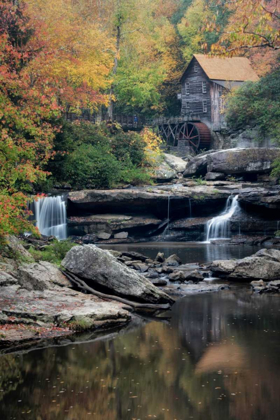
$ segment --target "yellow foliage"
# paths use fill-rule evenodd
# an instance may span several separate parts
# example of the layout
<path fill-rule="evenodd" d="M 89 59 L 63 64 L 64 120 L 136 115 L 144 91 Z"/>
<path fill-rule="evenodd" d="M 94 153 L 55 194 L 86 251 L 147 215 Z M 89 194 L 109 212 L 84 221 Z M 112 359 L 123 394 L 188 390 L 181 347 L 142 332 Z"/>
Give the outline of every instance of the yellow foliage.
<path fill-rule="evenodd" d="M 141 133 L 141 136 L 144 141 L 146 145 L 145 150 L 145 154 L 146 158 L 145 160 L 149 167 L 150 166 L 154 166 L 158 163 L 158 159 L 161 154 L 161 150 L 160 147 L 163 141 L 159 136 L 150 129 L 148 128 L 144 128 Z"/>
<path fill-rule="evenodd" d="M 42 49 L 41 60 L 37 60 L 28 70 L 35 77 L 46 77 L 58 82 L 58 86 L 61 90 L 62 103 L 64 95 L 68 104 L 76 106 L 81 98 L 93 103 L 102 102 L 100 92 L 104 91 L 110 83 L 109 76 L 113 63 L 114 43 L 107 31 L 102 26 L 96 16 L 85 16 L 82 12 L 81 5 L 70 0 L 26 0 L 29 7 L 29 14 L 34 22 L 41 28 L 42 39 L 44 40 L 44 48 Z M 76 98 L 71 91 L 67 92 L 69 85 L 78 92 Z M 48 55 L 44 54 L 44 49 L 48 50 Z M 103 102 L 107 99 L 103 98 Z"/>

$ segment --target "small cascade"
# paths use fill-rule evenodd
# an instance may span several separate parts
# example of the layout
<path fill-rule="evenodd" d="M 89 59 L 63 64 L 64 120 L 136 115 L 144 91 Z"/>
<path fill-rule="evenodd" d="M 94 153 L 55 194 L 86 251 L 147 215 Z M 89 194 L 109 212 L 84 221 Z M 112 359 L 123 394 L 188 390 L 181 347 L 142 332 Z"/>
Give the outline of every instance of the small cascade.
<path fill-rule="evenodd" d="M 55 236 L 57 239 L 62 240 L 67 238 L 67 229 L 66 206 L 65 202 L 62 196 L 57 196 L 55 197 L 48 197 L 42 198 L 34 202 L 36 225 L 42 235 L 49 236 Z"/>
<path fill-rule="evenodd" d="M 192 209 L 191 198 L 189 198 L 189 218 L 192 218 Z"/>
<path fill-rule="evenodd" d="M 225 210 L 221 215 L 216 217 L 212 219 L 207 223 L 207 227 L 206 242 L 210 242 L 211 240 L 218 239 L 230 239 L 230 226 L 229 222 L 231 218 L 239 207 L 238 198 L 238 194 L 234 197 L 230 196 L 227 201 Z"/>
<path fill-rule="evenodd" d="M 163 233 L 163 236 L 167 236 L 165 235 L 167 234 L 169 230 L 170 218 L 170 205 L 171 199 L 169 194 L 168 196 L 168 202 L 167 217 L 167 225 Z"/>

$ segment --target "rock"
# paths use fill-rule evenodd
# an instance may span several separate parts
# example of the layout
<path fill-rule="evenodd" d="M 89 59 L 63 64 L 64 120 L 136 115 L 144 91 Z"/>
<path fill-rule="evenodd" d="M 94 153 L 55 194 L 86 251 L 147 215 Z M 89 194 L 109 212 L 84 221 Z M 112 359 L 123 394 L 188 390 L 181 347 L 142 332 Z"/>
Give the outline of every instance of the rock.
<path fill-rule="evenodd" d="M 146 264 L 140 263 L 135 263 L 137 264 L 133 264 L 133 266 L 134 268 L 142 273 L 144 273 L 148 271 L 148 266 Z"/>
<path fill-rule="evenodd" d="M 280 280 L 277 280 L 271 281 L 267 283 L 262 280 L 258 281 L 253 281 L 250 283 L 252 288 L 254 292 L 261 293 L 279 293 L 280 291 Z"/>
<path fill-rule="evenodd" d="M 233 272 L 237 264 L 237 261 L 233 260 L 216 260 L 211 263 L 209 267 L 210 271 L 212 271 L 214 276 L 224 276 L 228 275 Z"/>
<path fill-rule="evenodd" d="M 156 279 L 152 280 L 152 282 L 155 286 L 159 287 L 160 286 L 166 286 L 168 284 L 167 280 L 160 278 L 158 279 Z"/>
<path fill-rule="evenodd" d="M 270 189 L 257 187 L 253 188 L 245 188 L 240 192 L 239 197 L 239 201 L 241 205 L 254 208 L 259 211 L 263 212 L 263 210 L 278 211 L 280 210 L 280 190 L 278 185 L 277 187 L 269 188 Z"/>
<path fill-rule="evenodd" d="M 89 216 L 72 216 L 68 218 L 68 228 L 71 234 L 75 235 L 75 232 L 83 232 L 86 234 L 96 234 L 105 231 L 106 233 L 117 234 L 121 232 L 128 232 L 133 234 L 141 231 L 144 229 L 156 229 L 160 225 L 162 221 L 155 217 L 148 215 L 137 216 L 113 214 L 96 214 Z M 112 211 L 115 209 L 109 209 Z"/>
<path fill-rule="evenodd" d="M 57 267 L 50 263 L 41 261 L 42 262 L 30 264 L 24 264 L 18 268 L 18 283 L 24 288 L 31 291 L 36 290 L 42 291 L 53 288 L 55 284 L 64 287 L 72 287 L 71 283 L 60 271 Z"/>
<path fill-rule="evenodd" d="M 0 271 L 0 287 L 9 286 L 16 284 L 18 284 L 18 280 L 16 278 L 9 274 L 4 271 Z"/>
<path fill-rule="evenodd" d="M 184 279 L 188 281 L 189 280 L 194 281 L 192 282 L 196 283 L 200 282 L 204 280 L 204 276 L 197 270 L 196 270 L 189 273 L 184 273 Z"/>
<path fill-rule="evenodd" d="M 104 287 L 108 290 L 118 295 L 130 298 L 134 298 L 139 301 L 155 303 L 164 302 L 172 302 L 171 298 L 157 288 L 143 276 L 137 273 L 133 270 L 117 261 L 110 253 L 104 250 L 100 249 L 93 245 L 85 245 L 84 247 L 76 246 L 69 251 L 62 262 L 63 267 L 70 272 L 88 281 L 89 285 L 94 286 L 98 285 Z"/>
<path fill-rule="evenodd" d="M 132 261 L 132 258 L 131 258 L 127 256 L 122 256 L 118 258 L 118 261 L 125 262 Z"/>
<path fill-rule="evenodd" d="M 123 308 L 124 304 L 114 301 L 105 301 L 94 296 L 85 294 L 72 290 L 67 287 L 61 287 L 54 285 L 52 289 L 47 289 L 43 291 L 33 290 L 29 291 L 17 285 L 6 287 L 1 287 L 0 302 L 0 317 L 2 321 L 8 316 L 13 318 L 13 326 L 9 324 L 9 328 L 5 337 L 0 336 L 0 346 L 10 346 L 21 341 L 36 340 L 58 336 L 69 335 L 71 332 L 101 328 L 110 328 L 127 324 L 131 317 L 128 311 Z M 33 334 L 27 335 L 26 331 Z M 29 328 L 33 326 L 37 328 Z"/>
<path fill-rule="evenodd" d="M 102 240 L 106 240 L 110 239 L 112 235 L 110 234 L 112 233 L 104 232 L 98 232 L 97 234 L 97 238 Z"/>
<path fill-rule="evenodd" d="M 120 257 L 122 254 L 121 252 L 114 250 L 108 250 L 108 252 L 116 258 Z"/>
<path fill-rule="evenodd" d="M 159 165 L 154 171 L 153 175 L 152 173 L 152 178 L 159 182 L 169 181 L 173 180 L 176 176 L 177 175 L 176 171 L 169 166 L 165 161 L 164 161 L 159 164 Z"/>
<path fill-rule="evenodd" d="M 168 266 L 180 266 L 178 265 L 182 264 L 181 259 L 175 254 L 174 254 L 170 256 L 165 260 L 165 264 Z"/>
<path fill-rule="evenodd" d="M 30 253 L 26 250 L 20 242 L 20 240 L 14 236 L 10 236 L 7 238 L 7 242 L 3 248 L 2 253 L 2 255 L 12 259 L 19 260 L 28 262 L 32 262 L 35 260 L 34 259 Z"/>
<path fill-rule="evenodd" d="M 164 253 L 158 252 L 158 253 L 155 259 L 156 262 L 163 263 L 165 260 Z"/>
<path fill-rule="evenodd" d="M 158 279 L 159 277 L 159 273 L 153 270 L 151 270 L 147 273 L 145 273 L 145 277 L 149 279 Z"/>
<path fill-rule="evenodd" d="M 187 164 L 183 176 L 186 178 L 190 177 L 194 177 L 205 176 L 207 172 L 207 154 L 204 154 L 193 157 Z"/>
<path fill-rule="evenodd" d="M 172 273 L 168 275 L 168 277 L 171 282 L 179 281 L 182 282 L 185 280 L 185 276 L 183 272 L 181 271 L 176 271 Z"/>
<path fill-rule="evenodd" d="M 252 256 L 239 261 L 238 262 L 233 272 L 229 276 L 229 278 L 240 279 L 244 279 L 248 280 L 251 279 L 255 279 L 272 280 L 280 278 L 280 263 L 265 259 L 266 258 Z"/>
<path fill-rule="evenodd" d="M 212 172 L 208 172 L 205 177 L 205 180 L 209 181 L 213 181 L 224 180 L 226 176 L 225 175 L 224 173 Z"/>
<path fill-rule="evenodd" d="M 272 280 L 276 280 L 280 278 L 280 250 L 272 250 L 262 249 L 252 256 L 236 261 L 232 260 L 224 261 L 214 261 L 209 267 L 215 276 L 222 277 L 226 276 L 230 279 L 254 280 L 258 280 L 258 279 L 266 281 Z"/>
<path fill-rule="evenodd" d="M 252 281 L 250 284 L 254 292 L 258 292 L 259 293 L 263 291 L 266 287 L 266 282 L 262 281 L 264 280 L 260 280 L 258 281 Z"/>
<path fill-rule="evenodd" d="M 166 274 L 168 274 L 173 273 L 174 269 L 171 267 L 167 266 L 163 266 L 162 268 L 162 272 Z"/>
<path fill-rule="evenodd" d="M 144 228 L 154 230 L 158 228 L 167 217 L 168 201 L 170 201 L 172 213 L 172 218 L 178 214 L 182 215 L 189 206 L 191 198 L 192 205 L 196 208 L 200 206 L 202 210 L 200 216 L 208 215 L 223 208 L 226 200 L 233 190 L 238 191 L 241 187 L 241 183 L 228 185 L 219 191 L 216 186 L 201 185 L 195 184 L 192 186 L 182 186 L 166 185 L 162 186 L 115 190 L 84 190 L 70 193 L 68 197 L 68 205 L 69 211 L 73 214 L 104 212 L 103 213 L 123 212 L 126 208 L 133 216 L 133 220 L 127 220 L 125 223 L 107 220 L 106 226 L 112 230 L 132 232 L 129 227 L 134 228 L 138 227 L 140 235 Z M 70 227 L 73 223 L 77 223 L 77 228 L 85 223 L 86 218 L 76 217 L 71 217 Z M 93 220 L 96 216 L 90 216 L 86 219 L 89 226 L 94 224 Z M 99 232 L 108 230 L 98 225 Z M 136 219 L 140 221 L 136 226 Z"/>
<path fill-rule="evenodd" d="M 263 249 L 259 251 L 254 255 L 257 257 L 262 257 L 269 260 L 273 261 L 278 262 L 280 263 L 280 250 L 274 249 Z"/>
<path fill-rule="evenodd" d="M 169 154 L 164 153 L 164 159 L 167 164 L 178 173 L 181 173 L 185 171 L 186 165 L 186 160 L 185 162 L 182 158 Z"/>
<path fill-rule="evenodd" d="M 247 174 L 262 174 L 269 173 L 272 168 L 272 162 L 278 157 L 280 157 L 280 148 L 246 148 L 242 149 L 234 149 L 222 150 L 212 153 L 207 156 L 207 172 L 216 172 L 226 174 L 240 175 Z"/>
<path fill-rule="evenodd" d="M 127 233 L 129 232 L 119 232 L 121 233 L 114 234 L 114 238 L 117 239 L 127 239 L 129 234 Z"/>
<path fill-rule="evenodd" d="M 279 293 L 280 291 L 280 280 L 273 280 L 275 281 L 270 281 L 267 285 L 267 287 L 269 291 Z"/>
<path fill-rule="evenodd" d="M 125 251 L 126 252 L 122 252 L 122 257 L 128 257 L 132 259 L 133 260 L 138 260 L 144 262 L 148 259 L 147 258 L 146 256 L 142 254 L 137 252 L 133 252 Z"/>

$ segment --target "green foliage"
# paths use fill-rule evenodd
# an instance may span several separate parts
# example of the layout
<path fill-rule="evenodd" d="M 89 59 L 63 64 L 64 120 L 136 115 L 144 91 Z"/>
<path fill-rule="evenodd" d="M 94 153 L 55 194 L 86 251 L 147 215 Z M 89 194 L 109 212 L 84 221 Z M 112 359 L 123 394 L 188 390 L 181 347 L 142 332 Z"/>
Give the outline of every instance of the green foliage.
<path fill-rule="evenodd" d="M 76 245 L 76 244 L 70 241 L 71 240 L 59 241 L 55 240 L 54 242 L 47 246 L 42 250 L 38 250 L 31 246 L 28 250 L 29 252 L 33 257 L 35 261 L 46 261 L 59 265 L 66 255 L 69 250 Z"/>
<path fill-rule="evenodd" d="M 199 185 L 205 185 L 207 183 L 203 178 L 201 175 L 200 177 L 196 178 L 197 177 L 192 177 L 192 180 L 198 184 Z"/>
<path fill-rule="evenodd" d="M 92 188 L 110 188 L 120 180 L 120 166 L 118 161 L 111 153 L 109 148 L 105 146 L 94 146 L 85 144 L 80 146 L 71 154 L 67 157 L 64 168 L 65 178 L 69 182 L 76 187 L 83 188 L 83 187 Z"/>
<path fill-rule="evenodd" d="M 85 318 L 77 318 L 69 323 L 68 322 L 68 327 L 72 330 L 77 332 L 81 332 L 86 331 L 90 329 L 95 326 L 94 325 L 93 320 Z"/>
<path fill-rule="evenodd" d="M 262 78 L 257 82 L 247 82 L 232 95 L 228 98 L 226 116 L 227 122 L 232 129 L 239 129 L 245 126 L 257 127 L 259 139 L 270 138 L 276 142 L 280 142 L 280 109 L 279 105 L 280 99 L 280 85 L 279 81 L 280 77 L 280 66 L 275 71 Z"/>
<path fill-rule="evenodd" d="M 95 125 L 86 122 L 72 124 L 64 122 L 62 132 L 58 134 L 55 143 L 56 155 L 47 168 L 53 175 L 53 182 L 69 183 L 76 188 L 112 188 L 124 183 L 130 183 L 136 185 L 150 182 L 150 177 L 145 166 L 148 166 L 145 150 L 147 145 L 143 137 L 137 133 L 131 132 L 125 133 L 118 127 L 109 128 L 105 124 Z"/>
<path fill-rule="evenodd" d="M 121 131 L 112 137 L 110 143 L 112 152 L 118 161 L 122 162 L 126 162 L 130 160 L 132 164 L 140 167 L 145 159 L 145 149 L 146 145 L 143 139 L 139 134 L 132 132 L 125 133 Z"/>
<path fill-rule="evenodd" d="M 182 51 L 185 59 L 190 61 L 194 53 L 204 53 L 210 50 L 211 46 L 218 41 L 222 30 L 226 26 L 229 16 L 229 12 L 225 9 L 221 7 L 217 8 L 211 3 L 215 2 L 204 0 L 193 0 L 189 5 L 180 23 L 178 23 L 178 30 L 183 42 L 182 45 Z M 219 28 L 219 31 L 211 31 L 206 22 L 210 22 L 214 20 Z"/>

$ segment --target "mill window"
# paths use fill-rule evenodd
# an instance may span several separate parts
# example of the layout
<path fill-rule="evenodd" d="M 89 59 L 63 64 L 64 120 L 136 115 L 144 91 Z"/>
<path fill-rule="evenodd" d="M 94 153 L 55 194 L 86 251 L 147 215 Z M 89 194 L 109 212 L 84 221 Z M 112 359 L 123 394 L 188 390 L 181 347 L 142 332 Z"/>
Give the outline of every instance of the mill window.
<path fill-rule="evenodd" d="M 202 84 L 202 93 L 205 94 L 207 93 L 207 86 L 206 82 L 203 81 Z"/>
<path fill-rule="evenodd" d="M 186 105 L 186 109 L 190 109 L 190 102 L 187 102 Z"/>
<path fill-rule="evenodd" d="M 203 101 L 203 113 L 207 113 L 207 101 Z"/>
<path fill-rule="evenodd" d="M 186 84 L 186 95 L 190 95 L 190 84 L 188 81 Z"/>
<path fill-rule="evenodd" d="M 197 73 L 198 71 L 198 67 L 196 63 L 194 66 L 194 72 Z"/>

